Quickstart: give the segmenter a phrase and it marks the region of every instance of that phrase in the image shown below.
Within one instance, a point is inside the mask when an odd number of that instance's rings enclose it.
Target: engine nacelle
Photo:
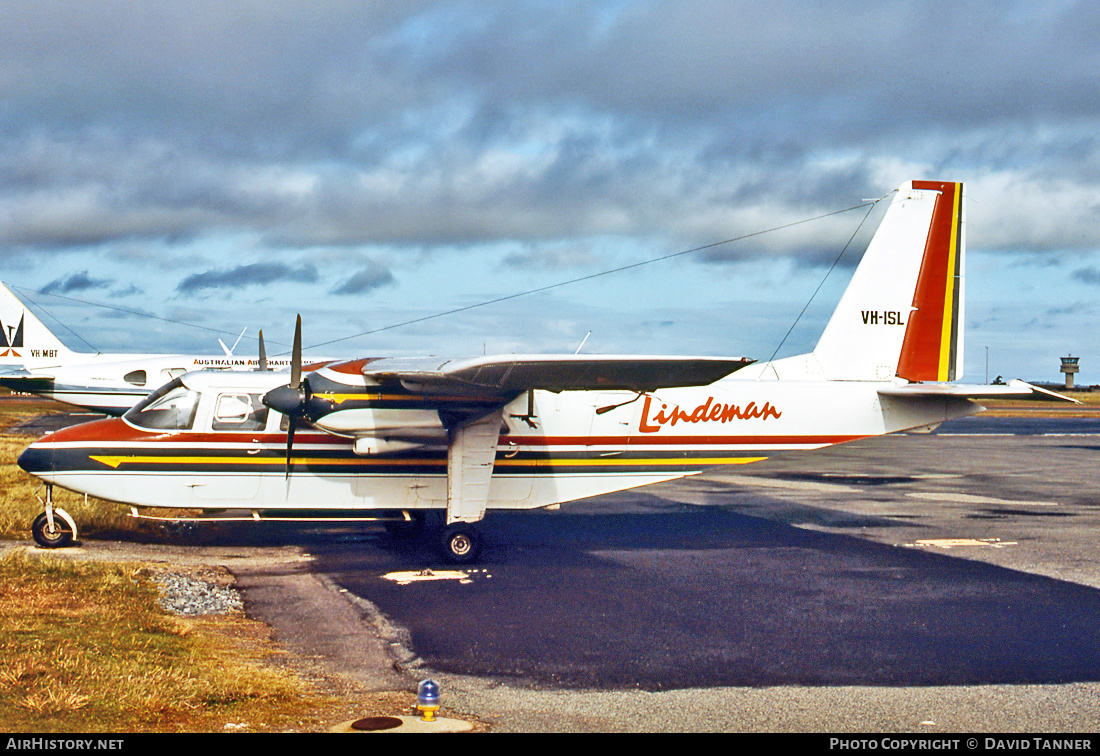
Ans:
[[[404,451],[425,446],[424,442],[411,441],[373,437],[359,437],[354,440],[353,449],[355,454],[363,456],[380,455]]]

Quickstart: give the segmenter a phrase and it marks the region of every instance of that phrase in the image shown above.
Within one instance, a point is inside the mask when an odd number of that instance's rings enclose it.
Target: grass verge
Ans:
[[[44,510],[45,489],[41,482],[21,470],[15,462],[19,455],[35,438],[0,432],[0,492],[0,538],[13,539],[29,539],[31,524],[36,516]],[[141,531],[143,524],[133,520],[123,507],[73,493],[55,486],[53,496],[55,505],[66,510],[76,519],[81,537]]]
[[[1054,389],[1059,393],[1078,400],[1081,404],[1071,404],[1059,401],[1048,401],[1013,399],[983,399],[978,402],[987,409],[983,414],[987,416],[1014,417],[1097,417],[1100,412],[1100,392]]]
[[[35,397],[15,396],[0,390],[0,495],[0,539],[29,539],[31,524],[36,516],[43,511],[44,487],[41,482],[21,470],[16,463],[19,454],[35,440],[35,436],[12,433],[9,429],[21,423],[51,412],[66,412],[72,409],[51,401]],[[54,503],[69,512],[76,519],[81,537],[88,535],[104,537],[123,533],[148,532],[151,526],[134,520],[123,507],[80,495],[54,487]]]
[[[207,732],[231,729],[254,730],[311,729],[329,701],[310,692],[304,682],[266,661],[275,650],[266,636],[266,628],[238,614],[189,619],[168,614],[157,603],[157,590],[140,565],[77,561],[11,549],[0,560],[0,658],[0,732]]]
[[[142,565],[84,561],[13,547],[0,554],[0,732],[34,733],[217,732],[322,731],[334,723],[373,714],[408,710],[408,693],[382,693],[350,700],[324,692],[294,673],[292,665],[271,663],[287,658],[271,640],[269,627],[238,614],[188,618],[173,616],[157,605],[158,591]],[[29,541],[31,521],[42,511],[40,483],[17,467],[16,458],[36,437],[9,432],[11,426],[47,413],[67,410],[47,400],[3,396],[0,400],[0,539]],[[156,526],[131,518],[123,507],[54,488],[54,500],[77,519],[81,538],[155,538]]]

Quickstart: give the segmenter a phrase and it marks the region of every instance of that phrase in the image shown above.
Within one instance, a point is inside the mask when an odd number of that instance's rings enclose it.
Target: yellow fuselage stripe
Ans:
[[[646,466],[684,466],[746,464],[763,460],[767,457],[708,457],[704,458],[636,459],[562,459],[498,460],[495,464],[499,467],[605,467]],[[168,465],[230,465],[279,466],[286,464],[284,459],[272,457],[211,457],[177,456],[103,455],[93,455],[91,459],[115,469],[125,464]],[[447,460],[398,459],[382,457],[359,458],[291,457],[291,463],[297,465],[326,466],[352,465],[369,466],[408,466],[445,465]]]
[[[454,396],[442,394],[434,395],[395,394],[375,393],[341,393],[323,392],[312,395],[315,397],[338,405],[349,401],[370,402],[435,402],[458,401],[474,401],[471,397]]]
[[[708,465],[745,464],[764,460],[767,457],[747,457],[729,458],[725,457],[713,458],[653,459],[547,459],[521,460],[496,460],[496,466],[560,467],[591,466],[642,466],[675,465],[681,466]]]

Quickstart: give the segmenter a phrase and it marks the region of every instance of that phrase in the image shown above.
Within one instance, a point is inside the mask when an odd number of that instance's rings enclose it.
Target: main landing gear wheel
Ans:
[[[59,548],[68,546],[74,541],[74,535],[72,527],[61,517],[55,511],[53,519],[53,526],[51,527],[48,516],[45,512],[37,516],[32,525],[32,535],[35,542],[42,548]]]
[[[458,564],[468,564],[474,562],[477,558],[481,548],[481,535],[472,525],[465,523],[457,523],[444,529],[442,539],[443,556],[450,562]]]

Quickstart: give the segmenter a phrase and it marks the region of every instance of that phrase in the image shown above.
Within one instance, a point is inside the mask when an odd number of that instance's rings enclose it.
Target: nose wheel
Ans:
[[[59,515],[59,510],[54,510],[52,519],[46,511],[38,515],[32,525],[32,536],[35,542],[42,548],[61,548],[71,545],[75,539],[75,528]]]
[[[478,530],[469,523],[457,523],[444,528],[441,544],[444,557],[449,561],[456,564],[469,564],[476,560],[481,550],[482,538]]]
[[[46,485],[45,511],[36,517],[32,525],[32,536],[37,545],[42,548],[59,548],[66,547],[75,542],[77,535],[76,521],[64,510],[54,506],[52,498],[52,485]]]

